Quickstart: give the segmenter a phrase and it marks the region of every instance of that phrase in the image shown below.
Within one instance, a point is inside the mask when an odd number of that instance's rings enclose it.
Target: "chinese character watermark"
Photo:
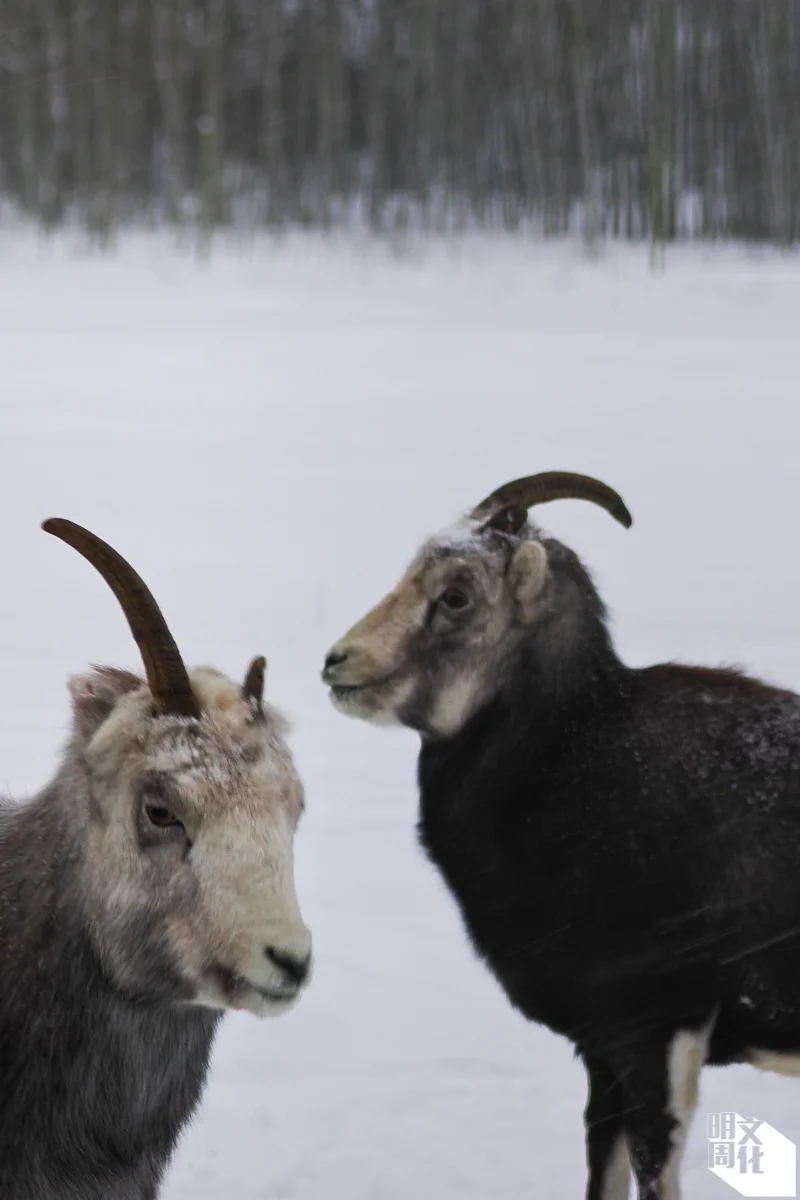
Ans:
[[[734,1112],[710,1113],[707,1118],[708,1160],[709,1169],[744,1197],[796,1198],[796,1147],[789,1139],[764,1121],[754,1118],[744,1117]]]

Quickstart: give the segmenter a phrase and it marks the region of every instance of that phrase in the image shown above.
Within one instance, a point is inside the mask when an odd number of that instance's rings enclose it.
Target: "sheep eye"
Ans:
[[[182,823],[169,809],[164,806],[156,804],[145,804],[145,812],[147,817],[151,824],[159,828],[178,827],[182,827]]]
[[[470,604],[470,598],[463,590],[455,587],[448,587],[440,597],[441,604],[448,609],[453,611],[462,610]]]

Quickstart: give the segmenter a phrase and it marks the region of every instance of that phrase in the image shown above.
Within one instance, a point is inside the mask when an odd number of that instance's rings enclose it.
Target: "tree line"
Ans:
[[[800,237],[800,0],[0,0],[0,192],[47,227],[75,218],[103,238],[125,223],[144,220],[199,227],[330,226],[357,221],[384,231],[416,223],[438,231],[477,225],[514,229],[524,225],[555,235],[579,227],[588,239],[608,235],[666,241],[680,236],[733,237],[791,243]]]

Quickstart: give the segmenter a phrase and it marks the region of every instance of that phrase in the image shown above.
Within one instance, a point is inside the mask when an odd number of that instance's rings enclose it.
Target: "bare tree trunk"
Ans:
[[[202,110],[197,122],[199,141],[201,179],[199,249],[202,254],[208,253],[212,232],[224,219],[223,160],[224,111],[223,102],[223,58],[227,0],[205,0],[205,10],[203,16],[202,55]]]
[[[313,218],[313,200],[309,206],[309,182],[314,166],[313,152],[314,122],[316,114],[316,82],[312,0],[301,0],[296,20],[296,51],[297,57],[294,122],[294,181],[295,187],[294,206],[295,216],[307,225]]]
[[[375,0],[369,72],[369,97],[368,144],[371,163],[370,222],[373,229],[379,231],[382,225],[387,194],[387,155],[386,151],[388,74],[393,42],[393,27],[390,0]]]
[[[800,238],[800,97],[798,93],[797,71],[790,64],[784,73],[784,108],[787,131],[787,141],[789,160],[787,165],[789,193],[792,199],[789,238],[793,243]],[[797,5],[793,5],[787,15],[787,47],[797,47],[800,43],[800,12]]]
[[[16,148],[16,172],[18,198],[23,210],[34,216],[38,216],[37,140],[37,108],[34,28],[32,13],[23,0],[22,4],[12,8],[7,38],[8,46],[5,56],[6,69],[12,74],[10,91],[13,114],[14,141]]]
[[[315,173],[318,192],[316,199],[317,218],[324,228],[330,227],[332,213],[332,203],[344,187],[345,127],[345,100],[342,55],[341,0],[317,0],[314,10],[313,36],[315,49],[315,76],[318,82],[316,112],[317,143],[316,148],[317,169]]]
[[[520,162],[525,204],[529,211],[537,207],[542,209],[545,191],[545,162],[540,140],[539,117],[541,98],[539,82],[541,75],[538,52],[537,17],[542,18],[542,10],[537,11],[531,8],[529,0],[515,0],[515,13],[519,51],[515,74],[521,80],[521,124],[522,130]]]
[[[117,197],[117,142],[119,87],[118,38],[119,7],[118,0],[106,0],[106,5],[99,14],[96,33],[98,49],[96,57],[99,69],[93,73],[93,107],[97,122],[96,167],[96,182],[95,195],[90,214],[90,229],[104,247],[110,246],[116,223]]]
[[[570,67],[572,77],[579,139],[579,151],[582,168],[584,205],[585,209],[584,238],[588,247],[594,247],[601,230],[602,220],[600,198],[598,193],[597,140],[591,104],[592,78],[590,49],[588,44],[586,18],[583,6],[584,0],[570,0],[572,27]]]
[[[439,166],[438,159],[441,149],[441,138],[439,132],[439,107],[437,103],[438,77],[437,35],[440,10],[440,0],[428,0],[411,11],[415,21],[415,45],[417,112],[413,189],[421,208],[424,225],[429,226],[431,219],[431,201],[435,193]]]
[[[759,6],[755,17],[757,24],[755,36],[750,43],[750,66],[753,85],[752,91],[764,173],[763,193],[767,203],[767,226],[769,234],[775,241],[788,242],[791,225],[791,197],[789,189],[788,148],[780,117],[778,88],[780,84],[778,65],[782,56],[781,33],[785,37],[788,32],[782,20],[784,6],[778,3],[770,6]]]
[[[674,222],[672,140],[674,125],[672,94],[674,83],[675,37],[675,8],[672,0],[649,0],[646,12],[647,76],[648,207],[649,213],[651,267],[664,259],[665,242],[674,235]]]
[[[270,224],[279,225],[287,219],[285,207],[286,177],[286,165],[284,147],[283,92],[281,78],[284,44],[283,0],[263,0],[261,11],[261,30],[264,41],[264,77],[262,93],[261,122],[261,142],[267,169],[268,200],[267,205],[267,219]]]
[[[40,158],[39,209],[45,228],[49,229],[56,225],[63,215],[63,192],[61,182],[61,158],[68,139],[67,119],[68,93],[65,84],[66,46],[63,31],[59,26],[52,0],[38,0],[38,13],[44,35],[45,79],[43,83],[42,144]]]
[[[68,25],[69,39],[69,80],[70,102],[69,110],[70,142],[73,164],[73,196],[80,214],[84,216],[93,201],[94,187],[93,160],[94,124],[91,100],[91,81],[92,67],[90,13],[84,0],[70,0]]]
[[[180,224],[183,216],[183,204],[188,191],[188,176],[186,156],[187,136],[186,112],[182,87],[183,79],[176,43],[179,38],[186,36],[186,16],[182,0],[152,0],[152,48],[154,77],[160,104],[163,135],[163,168],[159,174],[163,177],[167,215],[170,222]]]

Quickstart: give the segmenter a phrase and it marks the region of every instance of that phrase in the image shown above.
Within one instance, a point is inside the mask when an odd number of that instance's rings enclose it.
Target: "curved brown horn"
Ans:
[[[114,549],[88,530],[66,519],[54,518],[44,522],[41,528],[74,548],[94,566],[112,589],[120,604],[142,655],[149,687],[156,705],[161,712],[193,717],[200,717],[200,708],[191,688],[189,677],[176,644],[153,596],[138,574]]]
[[[256,705],[260,709],[262,701],[266,666],[266,659],[263,655],[253,659],[248,669],[242,689],[242,698],[255,701]]]
[[[513,506],[527,509],[533,506],[558,499],[574,498],[587,500],[603,508],[627,529],[632,525],[632,516],[619,494],[597,479],[573,472],[551,471],[522,478],[505,484],[483,500],[470,514],[472,519],[484,519],[503,508]]]

